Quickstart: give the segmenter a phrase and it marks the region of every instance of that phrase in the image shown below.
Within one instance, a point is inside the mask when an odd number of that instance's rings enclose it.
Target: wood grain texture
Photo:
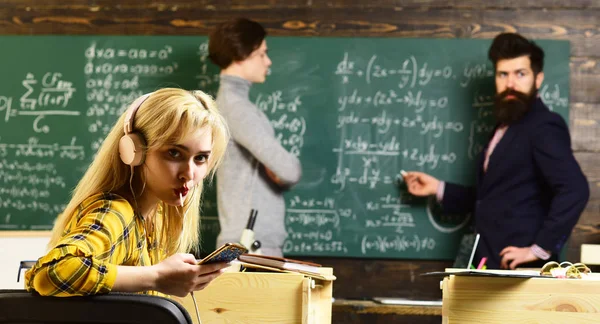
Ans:
[[[587,103],[596,104],[600,103],[600,81],[600,58],[584,57],[572,57],[570,63],[570,97],[571,103]],[[547,66],[546,69],[549,69],[553,67]]]
[[[600,141],[597,140],[600,138],[600,104],[576,103],[570,104],[570,129],[572,140],[572,147],[575,152],[600,152]],[[587,166],[591,168],[593,166]]]
[[[441,316],[430,316],[410,315],[388,314],[377,314],[369,313],[367,314],[363,313],[357,314],[347,310],[336,310],[334,306],[332,317],[332,324],[360,324],[364,323],[373,324],[386,324],[395,323],[418,324],[441,324]]]
[[[262,23],[272,35],[337,36],[359,36],[466,38],[491,38],[502,31],[516,31],[533,38],[560,39],[571,40],[573,56],[597,56],[600,49],[598,20],[599,9],[575,10],[562,8],[549,10],[531,9],[479,9],[416,7],[394,10],[384,7],[350,7],[342,9],[334,7],[319,8],[305,7],[292,8],[238,7],[188,6],[134,6],[121,5],[112,7],[89,6],[55,7],[32,6],[0,7],[0,34],[69,34],[180,34],[185,35],[206,34],[219,22],[238,16],[250,17]]]
[[[130,0],[123,3],[117,3],[113,0],[99,0],[89,4],[89,7],[107,8],[153,8],[168,7],[189,8],[198,7],[212,9],[232,8],[237,9],[263,9],[302,8],[318,9],[335,8],[345,9],[352,8],[383,8],[397,10],[401,10],[405,8],[420,8],[424,7],[437,8],[502,9],[579,9],[600,8],[600,2],[593,0],[573,0],[569,1],[555,0],[499,0],[495,1],[477,0],[373,0],[369,1],[359,0],[333,0],[325,1],[303,0],[288,0],[284,1],[272,0],[204,0],[200,1],[190,0],[162,1]],[[0,5],[24,7],[59,8],[88,7],[79,0],[49,1],[43,3],[33,0],[4,0]]]
[[[42,237],[46,237],[50,238],[51,234],[51,231],[0,231],[0,237],[14,237],[27,238]]]
[[[360,314],[389,314],[410,315],[441,316],[442,312],[441,306],[416,306],[394,305],[386,305],[377,303],[373,301],[363,300],[365,301],[357,300],[335,300],[333,307],[334,311],[342,312],[345,311]]]
[[[234,272],[222,274],[203,290],[195,292],[196,304],[199,310],[201,319],[205,323],[301,323],[303,313],[303,309],[308,306],[302,302],[307,302],[311,299],[320,298],[320,294],[313,296],[303,297],[310,291],[302,291],[309,280],[300,274],[282,273],[249,273]],[[318,323],[320,318],[327,319],[320,322],[329,322],[331,318],[331,298],[329,294],[327,309],[319,309],[313,308],[313,312],[305,312],[309,318],[311,323]],[[192,316],[192,320],[196,323],[194,302],[189,294],[186,298],[176,298]],[[324,317],[312,317],[318,315]]]
[[[469,277],[452,276],[444,279],[443,284],[443,318],[450,323],[492,323],[597,323],[600,306],[600,281],[582,280],[569,280],[538,278],[527,279],[501,278]]]
[[[333,303],[332,310],[333,314],[332,323],[348,324],[353,323],[389,323],[434,324],[439,324],[441,320],[441,307],[422,306],[424,307],[412,306],[384,305],[370,301],[344,300],[337,300]]]
[[[580,247],[582,243],[596,244],[600,244],[600,162],[600,153],[596,152],[583,152],[579,151],[574,154],[588,180],[590,191],[590,198],[579,220],[572,233],[567,246],[566,259],[572,261],[579,261],[580,257]],[[596,139],[590,139],[596,147],[598,144]],[[572,130],[572,134],[577,131]]]

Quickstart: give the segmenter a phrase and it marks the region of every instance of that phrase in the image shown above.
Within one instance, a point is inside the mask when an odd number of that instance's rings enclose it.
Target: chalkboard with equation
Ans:
[[[400,170],[421,170],[442,179],[465,184],[473,183],[476,158],[493,128],[491,109],[495,90],[493,66],[486,58],[490,40],[451,39],[336,38],[268,37],[267,42],[273,64],[266,83],[252,87],[251,98],[269,117],[282,145],[301,158],[303,170],[302,181],[286,194],[286,226],[288,237],[284,245],[284,254],[380,258],[454,259],[460,240],[470,222],[468,215],[444,215],[432,200],[412,197],[399,179]],[[0,55],[3,76],[0,80],[0,230],[49,230],[56,216],[68,201],[70,193],[116,119],[137,96],[164,86],[199,89],[215,94],[218,87],[218,69],[207,60],[207,38],[187,36],[0,36],[3,49]],[[568,120],[569,68],[569,42],[539,40],[546,53],[545,80],[539,94],[548,106]],[[207,194],[203,208],[203,251],[213,250],[218,229],[214,189]]]

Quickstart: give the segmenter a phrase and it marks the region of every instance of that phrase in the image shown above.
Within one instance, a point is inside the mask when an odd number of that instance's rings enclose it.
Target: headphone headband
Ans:
[[[133,132],[133,124],[135,115],[137,111],[140,107],[148,98],[152,93],[151,91],[151,93],[147,93],[136,99],[130,106],[127,111],[124,124],[124,132],[125,134],[129,134]]]
[[[145,157],[145,141],[142,134],[132,132],[133,130],[134,118],[137,111],[142,104],[152,93],[147,93],[136,99],[130,106],[125,114],[124,129],[124,134],[119,141],[119,154],[121,159],[125,164],[133,167],[141,165],[144,161]]]

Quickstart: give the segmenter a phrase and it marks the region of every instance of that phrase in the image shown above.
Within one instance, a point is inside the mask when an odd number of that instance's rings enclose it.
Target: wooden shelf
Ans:
[[[397,305],[393,305],[383,304],[367,300],[352,300],[336,299],[333,304],[333,312],[345,312],[359,314],[384,314],[407,315],[442,316],[442,306],[419,306]]]

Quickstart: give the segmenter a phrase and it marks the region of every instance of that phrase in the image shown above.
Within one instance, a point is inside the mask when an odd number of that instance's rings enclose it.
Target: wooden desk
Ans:
[[[457,323],[569,323],[598,323],[600,319],[600,280],[537,278],[524,279],[520,278],[512,278],[457,276],[452,275],[443,279],[442,287],[443,293],[442,323],[446,324]]]
[[[290,273],[248,272],[233,272],[222,274],[204,289],[195,293],[195,297],[202,322],[207,323],[281,323],[324,324],[331,323],[332,295],[332,281],[313,280],[300,274]],[[176,298],[186,309],[195,323],[197,323],[194,304],[190,295],[183,299]],[[322,268],[325,273],[332,274],[332,268]]]

